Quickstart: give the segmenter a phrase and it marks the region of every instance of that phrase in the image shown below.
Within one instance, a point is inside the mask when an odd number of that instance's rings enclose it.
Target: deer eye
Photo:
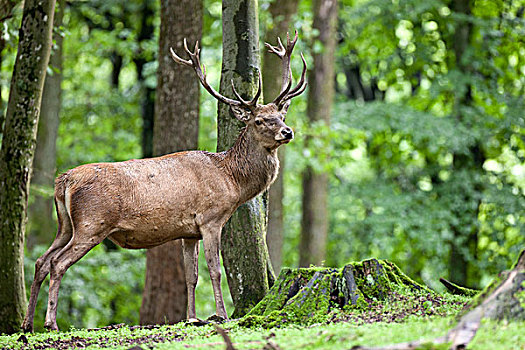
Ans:
[[[256,119],[255,122],[256,125],[261,125],[262,124],[262,120],[258,119]]]

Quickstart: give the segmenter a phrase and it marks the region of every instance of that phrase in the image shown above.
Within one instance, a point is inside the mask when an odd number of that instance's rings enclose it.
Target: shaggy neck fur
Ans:
[[[242,203],[254,197],[268,188],[273,182],[277,176],[279,169],[279,163],[277,155],[277,149],[268,149],[261,145],[255,138],[250,128],[243,128],[233,147],[226,151],[225,160],[234,179],[239,186],[240,190],[240,202]]]

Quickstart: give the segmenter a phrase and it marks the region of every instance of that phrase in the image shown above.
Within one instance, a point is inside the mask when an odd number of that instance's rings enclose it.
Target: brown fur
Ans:
[[[293,132],[284,122],[290,99],[302,93],[306,87],[305,77],[306,63],[303,56],[303,70],[299,84],[291,90],[290,57],[297,38],[297,32],[294,41],[288,37],[286,49],[279,41],[279,47],[266,46],[283,60],[283,88],[281,94],[269,105],[256,105],[261,91],[261,85],[251,102],[243,101],[234,89],[239,100],[231,100],[211,89],[200,67],[198,46],[193,53],[185,47],[191,60],[182,60],[172,50],[172,56],[176,62],[193,68],[202,84],[214,97],[230,106],[235,117],[246,124],[233,147],[226,152],[214,153],[199,151],[180,152],[155,158],[112,163],[101,163],[82,165],[59,176],[55,183],[55,201],[58,220],[57,236],[47,251],[37,260],[28,308],[22,327],[26,331],[32,331],[34,314],[40,287],[46,276],[50,274],[49,296],[45,324],[48,329],[57,329],[56,312],[60,282],[67,269],[107,237],[125,249],[150,248],[175,239],[183,239],[183,252],[188,300],[188,318],[195,318],[195,289],[198,277],[199,239],[203,240],[205,255],[212,283],[218,316],[227,319],[220,283],[221,275],[219,257],[221,229],[238,206],[267,189],[276,178],[279,168],[277,148],[293,139]]]
[[[292,138],[283,138],[282,131],[292,132],[283,122],[285,113],[272,104],[247,112],[251,115],[233,147],[226,152],[214,153],[199,151],[180,152],[150,159],[132,160],[114,163],[99,163],[82,165],[59,176],[55,182],[55,200],[59,225],[57,236],[50,248],[37,262],[28,311],[23,326],[24,330],[32,330],[34,310],[41,283],[47,274],[51,272],[51,278],[48,307],[45,326],[56,330],[56,306],[60,281],[66,270],[106,237],[122,247],[131,249],[150,248],[175,239],[184,239],[184,253],[189,294],[188,317],[195,318],[194,291],[196,280],[196,262],[198,251],[197,241],[203,239],[216,299],[218,316],[227,318],[220,288],[219,246],[221,229],[238,206],[267,189],[276,178],[279,168],[277,148]]]

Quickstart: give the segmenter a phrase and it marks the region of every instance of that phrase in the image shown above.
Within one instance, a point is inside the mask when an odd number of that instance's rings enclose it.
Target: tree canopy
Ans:
[[[297,267],[301,233],[301,174],[306,168],[329,174],[327,250],[323,265],[340,267],[351,261],[372,257],[391,260],[415,279],[439,290],[439,277],[460,277],[449,270],[459,256],[465,277],[455,282],[480,289],[496,274],[510,265],[525,244],[525,34],[525,1],[393,0],[339,0],[334,84],[336,93],[329,124],[308,121],[306,93],[293,101],[286,123],[294,127],[296,137],[286,148],[283,208],[284,232],[282,266]],[[66,4],[62,26],[54,30],[63,36],[62,98],[57,143],[57,174],[84,163],[127,160],[142,157],[142,101],[145,87],[156,88],[159,17],[159,1],[151,2],[153,36],[141,37],[143,0],[91,0]],[[122,321],[138,323],[139,307],[145,257],[135,252],[112,251],[110,263],[99,247],[86,258],[89,264],[72,267],[72,276],[64,278],[64,286],[97,274],[97,286],[91,293],[63,293],[60,308],[73,312],[59,312],[65,325],[90,326]],[[222,36],[221,1],[205,0],[203,8],[202,57],[210,84],[218,89],[221,69]],[[22,10],[19,5],[3,23],[0,81],[3,112],[6,106]],[[289,24],[300,33],[296,52],[302,51],[311,67],[312,56],[325,50],[313,25],[312,0],[301,0]],[[217,102],[201,88],[199,149],[216,151]],[[258,1],[260,38],[273,29],[278,18],[269,12],[272,0]],[[122,286],[116,289],[106,269],[117,261],[128,267]],[[212,313],[204,304],[213,304],[210,284],[197,290],[197,309]],[[88,312],[94,293],[99,295],[104,312],[97,315]],[[31,264],[41,247],[26,252],[26,280],[32,276]],[[295,57],[292,62],[293,72],[301,72],[301,61]],[[51,197],[52,188],[35,188]],[[115,301],[126,297],[134,306]]]

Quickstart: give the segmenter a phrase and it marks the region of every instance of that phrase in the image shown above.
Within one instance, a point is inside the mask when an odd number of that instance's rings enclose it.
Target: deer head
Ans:
[[[267,43],[265,44],[269,51],[281,58],[283,70],[282,74],[283,78],[281,92],[270,104],[262,105],[257,103],[262,90],[262,79],[259,71],[257,92],[251,101],[244,100],[236,90],[233,81],[231,82],[233,93],[237,99],[231,99],[220,94],[207,83],[206,76],[206,67],[200,63],[199,55],[200,51],[197,41],[193,52],[189,50],[186,39],[184,39],[184,48],[190,59],[186,60],[181,58],[170,48],[171,55],[175,62],[193,68],[202,85],[213,97],[229,106],[235,118],[244,123],[248,129],[254,130],[258,142],[266,148],[272,150],[292,140],[294,136],[293,130],[285,124],[285,117],[292,98],[301,94],[306,88],[307,84],[305,80],[306,68],[306,62],[302,54],[303,69],[299,83],[292,89],[292,74],[290,66],[291,55],[298,37],[297,31],[293,40],[287,34],[287,44],[286,49],[278,38],[278,46],[273,46]]]

